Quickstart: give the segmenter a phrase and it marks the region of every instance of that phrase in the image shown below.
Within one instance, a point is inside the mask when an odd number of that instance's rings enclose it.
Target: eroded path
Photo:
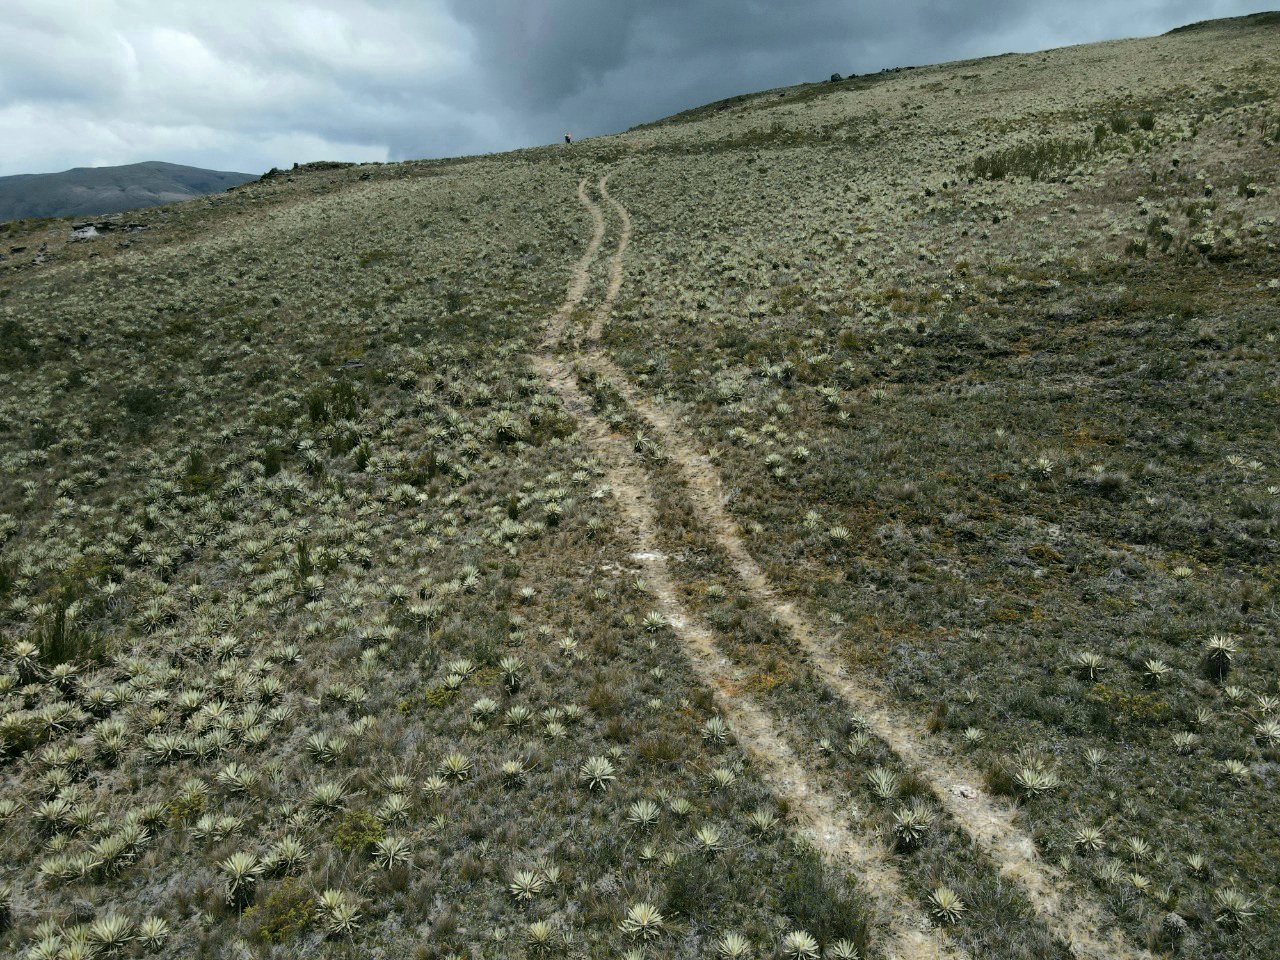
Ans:
[[[616,248],[610,259],[608,284],[604,298],[596,309],[586,337],[587,345],[593,354],[597,352],[598,344],[604,326],[611,314],[624,280],[624,260],[632,235],[632,224],[630,216],[625,207],[607,192],[607,178],[601,178],[597,185],[601,196],[612,208],[620,223],[620,233]],[[598,205],[592,204],[594,216],[600,213]]]
[[[637,392],[625,375],[599,348],[598,340],[623,281],[624,259],[631,234],[631,221],[623,205],[609,195],[603,178],[598,186],[602,197],[613,207],[622,225],[618,246],[611,260],[607,295],[594,314],[578,363],[594,376],[605,378],[635,415],[659,438],[708,536],[729,560],[745,591],[793,636],[809,665],[845,701],[870,721],[871,732],[889,747],[906,767],[929,784],[944,811],[978,846],[1004,876],[1026,896],[1041,923],[1078,956],[1101,958],[1149,957],[1147,952],[1130,946],[1089,898],[1071,889],[1060,871],[1040,859],[1030,836],[1017,824],[1013,807],[984,791],[978,771],[934,745],[920,722],[889,702],[879,690],[846,670],[835,639],[817,627],[777,590],[747,549],[740,527],[724,507],[725,495],[719,475],[708,458],[694,450],[669,415]],[[596,420],[601,436],[591,439],[610,448],[608,460],[624,471],[614,486],[620,497],[637,504],[630,519],[654,534],[650,483],[621,442]],[[584,425],[592,417],[590,405],[560,366],[565,378],[555,388],[565,398],[572,397],[571,409]],[[718,659],[716,651],[699,637],[690,654],[697,667],[702,656]],[[597,215],[599,209],[581,189],[579,194]]]
[[[550,321],[543,348],[550,349],[558,345],[572,312],[582,300],[589,284],[591,266],[597,256],[605,235],[606,225],[603,210],[588,197],[587,182],[584,178],[578,183],[577,194],[580,202],[588,208],[592,221],[592,233],[583,255],[573,269],[565,298]],[[619,274],[622,269],[619,261]]]
[[[555,352],[564,339],[568,322],[586,291],[590,269],[603,240],[605,225],[601,209],[587,196],[585,179],[579,185],[578,196],[592,213],[593,236],[574,270],[564,302],[551,319],[536,367],[579,424],[581,439],[601,458],[620,513],[619,528],[631,537],[632,559],[639,564],[658,609],[680,641],[694,671],[715,696],[718,705],[765,782],[776,795],[787,800],[793,814],[817,850],[854,875],[873,903],[873,923],[885,932],[879,947],[887,957],[909,960],[966,956],[954,947],[942,931],[932,928],[905,888],[902,878],[875,837],[858,834],[850,827],[839,797],[811,776],[787,744],[770,715],[740,691],[742,677],[717,651],[713,632],[684,606],[659,545],[656,506],[648,479],[629,445],[594,412],[590,399],[580,390],[574,369]],[[609,285],[588,332],[588,341],[597,337],[621,287],[623,258],[630,233],[629,220],[618,203],[624,226],[618,247],[611,260]],[[609,199],[603,179],[598,186],[603,197]]]

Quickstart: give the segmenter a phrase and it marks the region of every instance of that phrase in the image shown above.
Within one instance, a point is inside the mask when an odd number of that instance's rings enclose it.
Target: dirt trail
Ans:
[[[613,209],[621,225],[621,229],[617,246],[610,260],[608,285],[605,296],[595,311],[586,339],[588,350],[598,344],[604,324],[610,316],[624,280],[624,258],[632,235],[632,224],[630,216],[625,207],[607,192],[607,176],[599,180],[598,187],[601,196]],[[600,212],[597,205],[594,212]]]
[[[598,206],[586,195],[584,180],[579,186],[579,199],[591,209],[594,228],[587,250],[574,269],[565,300],[550,320],[543,352],[533,363],[579,424],[581,438],[605,462],[607,479],[621,514],[619,527],[632,535],[632,560],[639,564],[658,609],[680,641],[698,679],[714,692],[715,700],[764,781],[777,796],[784,798],[814,847],[852,873],[873,902],[873,923],[888,933],[880,948],[889,960],[943,960],[968,956],[955,948],[943,931],[932,927],[907,892],[898,871],[886,860],[886,852],[876,839],[855,834],[839,799],[807,774],[767,713],[739,691],[742,678],[716,649],[713,634],[684,607],[658,543],[656,509],[647,478],[629,446],[594,413],[591,402],[578,387],[574,371],[552,349],[563,340],[566,323],[586,291],[590,268],[604,236],[604,218]],[[596,316],[606,316],[621,285],[621,257],[616,255],[607,295]],[[625,251],[626,229],[619,246]],[[601,180],[601,195],[608,198]]]
[[[588,208],[592,221],[592,233],[585,251],[573,269],[565,298],[549,322],[543,342],[544,350],[555,349],[563,337],[569,317],[585,295],[590,275],[590,268],[597,255],[604,238],[606,227],[603,211],[587,195],[587,178],[579,181],[577,193],[580,202]],[[619,262],[619,275],[622,268]]]
[[[639,394],[623,373],[595,344],[600,332],[593,323],[594,334],[580,362],[595,374],[606,377],[634,412],[652,429],[685,485],[702,525],[729,559],[746,591],[793,634],[813,670],[853,707],[869,719],[871,731],[886,743],[906,766],[931,785],[942,807],[996,864],[1001,873],[1020,888],[1047,929],[1070,945],[1074,955],[1102,960],[1151,957],[1147,951],[1133,948],[1105,921],[1103,910],[1075,891],[1068,894],[1066,880],[1057,869],[1040,859],[1030,836],[1016,824],[1012,807],[983,790],[978,772],[933,746],[921,723],[889,703],[881,692],[848,673],[834,639],[815,627],[774,586],[746,548],[742,532],[725,507],[725,494],[718,473],[708,458],[693,450],[669,415]],[[623,211],[623,242],[629,240],[630,220]],[[625,249],[620,242],[618,273]],[[615,285],[611,277],[610,290],[616,297]],[[609,197],[616,209],[622,205]],[[596,317],[605,312],[603,303]]]

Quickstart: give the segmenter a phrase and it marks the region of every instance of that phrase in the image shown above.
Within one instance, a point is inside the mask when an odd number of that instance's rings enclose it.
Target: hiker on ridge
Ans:
[[[566,133],[564,138],[566,145],[572,144],[572,137],[570,133]]]

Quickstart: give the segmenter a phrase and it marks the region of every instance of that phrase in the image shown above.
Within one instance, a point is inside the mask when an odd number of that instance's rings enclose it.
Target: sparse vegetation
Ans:
[[[44,262],[11,255],[0,269],[0,952],[17,956],[708,956],[881,957],[906,923],[946,954],[1067,958],[1068,948],[1023,872],[1070,884],[1082,926],[1186,957],[1263,957],[1279,930],[1269,875],[1280,850],[1265,831],[1280,741],[1275,580],[1280,504],[1274,449],[1277,313],[1275,43],[1244,23],[1118,44],[839,80],[737,99],[572,150],[370,168],[320,164],[166,211],[130,248],[64,243],[65,223],[8,224],[4,248],[49,246]],[[1000,846],[964,816],[1009,805],[992,826]],[[597,227],[603,253],[571,272]],[[848,695],[850,681],[874,691],[875,710]]]

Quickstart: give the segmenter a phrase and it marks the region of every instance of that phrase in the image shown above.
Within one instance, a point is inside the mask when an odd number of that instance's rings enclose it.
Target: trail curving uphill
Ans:
[[[869,719],[872,732],[897,754],[901,762],[929,784],[946,813],[972,838],[1003,874],[1026,895],[1038,918],[1051,933],[1070,945],[1073,955],[1103,960],[1151,958],[1148,951],[1132,948],[1108,922],[1102,909],[1078,891],[1071,891],[1060,871],[1041,860],[1030,836],[1016,823],[1014,808],[983,790],[978,772],[933,746],[921,723],[889,703],[880,691],[846,671],[834,638],[814,626],[796,607],[782,596],[746,548],[740,527],[724,507],[725,497],[720,478],[711,461],[689,445],[669,416],[637,392],[625,375],[599,348],[598,338],[613,301],[621,287],[622,261],[630,234],[630,219],[618,201],[607,195],[601,179],[600,192],[619,212],[624,228],[609,286],[610,296],[598,309],[581,363],[593,373],[607,378],[629,407],[653,430],[682,481],[708,535],[729,559],[746,592],[790,631],[811,666],[843,699]]]
[[[747,751],[764,781],[777,796],[785,798],[811,843],[821,854],[852,872],[873,901],[873,922],[888,933],[880,947],[888,960],[942,960],[965,957],[941,930],[934,929],[913,902],[879,842],[850,830],[840,800],[809,775],[787,744],[769,715],[750,698],[739,692],[741,676],[716,650],[714,636],[683,604],[659,546],[656,507],[649,483],[631,448],[594,412],[590,401],[579,388],[573,368],[554,351],[564,338],[565,326],[587,289],[590,268],[604,237],[605,223],[599,207],[586,195],[585,180],[579,185],[578,198],[592,210],[593,235],[583,256],[573,270],[564,302],[550,319],[542,353],[533,359],[536,367],[578,423],[581,439],[606,463],[606,475],[621,515],[619,528],[632,534],[632,558],[639,563],[659,610],[679,640],[699,680],[711,690],[741,746]],[[602,326],[622,285],[622,252],[614,255],[606,296],[596,313]],[[624,252],[630,230],[624,229],[618,250]],[[602,196],[608,198],[603,179],[598,185]]]
[[[610,260],[608,285],[605,296],[595,311],[586,339],[587,348],[593,352],[597,349],[604,323],[608,320],[621,289],[624,279],[624,259],[632,234],[632,224],[630,216],[625,207],[607,192],[607,176],[600,179],[597,186],[602,199],[612,207],[621,224],[621,228],[617,246]],[[595,214],[599,214],[599,208],[593,204]]]
[[[605,235],[606,226],[604,214],[598,205],[591,201],[587,193],[587,179],[583,178],[578,184],[577,193],[580,202],[587,207],[592,220],[592,233],[585,251],[573,269],[565,298],[548,323],[546,334],[542,344],[544,351],[551,350],[560,345],[570,316],[585,295],[589,282],[591,266],[597,256]],[[621,276],[621,261],[618,269]]]

